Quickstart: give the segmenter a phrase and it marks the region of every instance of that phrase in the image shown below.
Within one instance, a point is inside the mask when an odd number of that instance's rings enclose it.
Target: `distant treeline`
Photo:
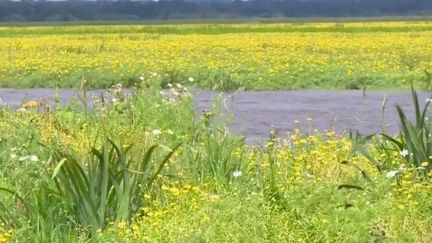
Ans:
[[[78,1],[74,0],[64,1],[31,1],[27,0],[17,1],[0,0],[0,21],[87,21],[120,20],[143,20],[166,19],[185,19],[202,18],[215,19],[238,18],[305,17],[346,17],[381,16],[430,15],[432,11],[432,0],[253,0],[249,1],[203,0],[190,1],[180,0],[140,1]]]

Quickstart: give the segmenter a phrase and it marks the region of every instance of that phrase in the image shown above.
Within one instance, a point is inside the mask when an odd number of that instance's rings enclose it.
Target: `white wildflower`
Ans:
[[[190,82],[194,82],[194,78],[193,77],[189,77],[188,80]]]
[[[390,179],[395,177],[399,171],[397,170],[392,170],[388,172],[387,171],[386,177]]]
[[[167,133],[171,135],[175,133],[170,129],[169,130],[168,128]]]
[[[142,81],[144,81],[146,79],[142,76],[141,76],[138,78]]]
[[[232,175],[233,175],[234,178],[240,177],[242,174],[242,172],[238,170],[237,170],[235,171],[234,171]]]
[[[16,154],[12,153],[10,156],[11,159],[16,159],[18,156]]]
[[[161,130],[158,129],[154,129],[152,132],[153,135],[158,135],[162,134]]]
[[[400,150],[400,154],[402,157],[406,157],[409,153],[408,150],[404,149],[401,151]]]
[[[18,113],[23,113],[28,112],[27,109],[26,109],[22,107],[18,109],[17,110]]]
[[[36,155],[32,155],[27,158],[32,162],[37,162],[39,160],[37,156]]]

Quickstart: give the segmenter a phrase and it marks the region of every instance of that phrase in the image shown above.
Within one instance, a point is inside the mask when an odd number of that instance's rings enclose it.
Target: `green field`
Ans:
[[[432,67],[431,23],[426,21],[389,22],[209,24],[25,26],[0,27],[0,86],[5,87],[79,87],[79,96],[66,104],[60,104],[60,97],[54,97],[54,105],[43,100],[26,100],[17,108],[8,107],[0,100],[0,242],[327,242],[429,242],[432,237],[432,126],[429,110],[430,101],[419,100],[414,91],[412,96],[416,114],[407,114],[399,108],[400,133],[396,137],[383,134],[365,136],[357,133],[337,134],[333,131],[312,132],[298,128],[278,138],[273,128],[260,144],[246,144],[245,138],[231,134],[227,128],[232,117],[219,106],[221,100],[216,100],[209,109],[196,115],[188,88],[196,87],[219,90],[330,89],[407,89],[412,85],[430,91]],[[87,96],[87,89],[106,88],[108,95]],[[408,122],[407,115],[415,117],[414,123]]]
[[[89,81],[92,88],[105,88],[119,82],[126,86],[132,86],[146,79],[157,77],[152,83],[164,87],[169,83],[180,83],[190,85],[187,80],[194,78],[193,86],[207,89],[230,90],[242,87],[249,90],[302,89],[386,89],[394,90],[408,89],[411,84],[426,90],[430,88],[432,64],[431,47],[430,43],[432,26],[429,21],[355,22],[345,22],[242,23],[188,24],[152,24],[90,25],[12,26],[0,27],[0,53],[6,58],[0,59],[0,86],[7,87],[78,87],[82,79]]]

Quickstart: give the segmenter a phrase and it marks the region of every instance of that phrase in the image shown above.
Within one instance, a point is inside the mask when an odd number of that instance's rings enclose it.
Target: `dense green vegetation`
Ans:
[[[123,24],[119,23],[110,25],[102,22],[99,25],[91,22],[86,24],[76,23],[69,25],[60,24],[56,25],[51,24],[35,26],[30,23],[26,23],[22,25],[12,26],[8,28],[0,29],[0,36],[7,37],[33,36],[54,35],[74,35],[97,34],[146,34],[195,35],[213,35],[243,33],[325,33],[358,33],[381,32],[405,32],[414,33],[419,32],[432,31],[432,24],[417,25],[420,21],[401,20],[393,21],[388,26],[383,21],[381,25],[377,25],[372,21],[369,26],[367,19],[362,19],[358,21],[359,25],[352,25],[357,22],[349,18],[346,22],[319,22],[315,23],[310,21],[306,22],[292,22],[284,23],[280,21],[265,23],[254,22],[238,23],[232,22],[224,23],[218,22],[206,24],[188,23],[178,25],[170,22],[157,24],[153,23],[130,23],[126,22]],[[425,19],[424,23],[430,22]],[[397,24],[403,22],[407,24]]]
[[[0,60],[0,85],[12,87],[80,87],[79,97],[66,105],[56,103],[52,107],[42,100],[29,101],[14,109],[0,105],[0,242],[287,242],[427,242],[431,239],[432,143],[432,123],[428,112],[430,100],[422,108],[414,90],[415,122],[410,122],[402,109],[398,108],[401,125],[400,135],[393,137],[387,135],[337,134],[332,131],[317,133],[296,129],[284,137],[275,137],[275,131],[269,131],[269,137],[261,144],[246,144],[244,138],[231,134],[223,121],[231,120],[221,113],[218,102],[198,116],[193,112],[190,94],[184,86],[228,90],[238,89],[359,88],[405,89],[413,83],[426,90],[431,88],[432,76],[430,35],[432,28],[429,22],[400,22],[389,22],[233,24],[137,25],[113,25],[0,27],[0,52],[4,58]],[[108,87],[109,95],[86,97],[88,87]]]
[[[132,95],[125,93],[119,84],[109,90],[112,96],[85,98],[85,83],[82,87],[80,98],[66,106],[25,105],[17,110],[0,107],[0,174],[0,241],[23,242],[230,242],[234,241],[263,242],[293,241],[298,242],[338,242],[342,241],[381,242],[427,242],[431,237],[431,154],[430,121],[413,93],[417,121],[413,124],[406,121],[404,111],[400,110],[402,129],[399,137],[378,136],[368,137],[353,133],[349,136],[340,136],[331,131],[320,134],[312,134],[299,130],[293,131],[288,137],[278,138],[270,130],[268,140],[263,144],[247,145],[242,138],[230,134],[220,121],[218,104],[198,117],[192,112],[190,96],[184,87],[177,85],[164,93],[145,82]],[[90,113],[82,105],[93,107]]]
[[[408,89],[412,83],[426,90],[431,88],[432,59],[430,42],[432,26],[430,21],[393,21],[389,22],[321,22],[216,24],[98,25],[9,26],[0,28],[0,54],[6,58],[0,59],[0,86],[5,87],[78,87],[81,80],[87,80],[93,88],[105,88],[119,82],[126,86],[133,86],[139,80],[152,76],[157,77],[160,86],[166,88],[167,83],[180,83],[208,89],[231,90],[242,87],[251,90],[300,89]]]

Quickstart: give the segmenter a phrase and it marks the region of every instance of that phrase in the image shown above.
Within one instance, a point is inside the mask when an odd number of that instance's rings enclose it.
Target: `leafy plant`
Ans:
[[[93,148],[88,160],[82,162],[72,154],[56,150],[51,160],[55,164],[51,177],[38,185],[32,194],[25,198],[10,190],[4,188],[0,189],[14,195],[23,204],[25,215],[29,220],[36,224],[36,228],[52,229],[56,227],[53,222],[57,222],[59,218],[66,218],[69,222],[88,229],[94,235],[98,229],[104,229],[108,222],[128,222],[136,212],[144,204],[143,192],[150,189],[152,185],[170,159],[174,152],[179,148],[180,144],[171,149],[161,145],[153,145],[145,152],[142,161],[137,161],[127,154],[132,146],[124,147],[117,144],[110,139],[106,140],[100,149]],[[154,152],[158,146],[170,151],[162,159],[159,164],[151,164],[155,160]],[[0,220],[7,222],[8,218],[15,220],[8,211],[0,215]],[[5,204],[1,203],[0,208],[5,208]],[[45,224],[52,223],[49,227]]]
[[[371,140],[374,136],[374,134],[368,135],[363,135],[356,131],[357,132],[350,131],[349,136],[349,137],[351,141],[351,149],[353,153],[357,153],[360,154],[368,159],[371,164],[375,166],[377,170],[381,172],[382,170],[382,164],[373,157],[370,153],[368,146],[367,146]]]
[[[267,155],[269,164],[268,177],[266,180],[263,180],[263,193],[266,199],[272,207],[283,210],[286,209],[287,201],[284,195],[282,190],[278,187],[278,183],[277,172],[279,168],[278,163],[278,158],[277,154],[279,149],[277,145],[278,139],[276,135],[276,130],[272,127],[269,134],[269,138],[267,142],[264,147],[263,154],[265,153]]]
[[[425,74],[422,80],[423,82],[423,90],[430,91],[432,80],[432,70],[428,70],[426,69],[425,68],[424,73]]]
[[[140,163],[129,158],[127,155],[129,148],[124,149],[123,147],[118,145],[108,138],[106,142],[99,151],[93,147],[91,158],[82,164],[70,155],[57,152],[56,159],[57,163],[52,176],[57,188],[57,195],[66,201],[71,203],[72,214],[78,221],[81,225],[89,226],[94,230],[105,228],[108,219],[117,222],[129,221],[132,216],[140,207],[143,199],[142,195],[143,191],[149,188],[167,163],[172,155],[180,145],[175,146],[163,159],[157,167],[152,171],[151,161],[153,152],[158,145],[151,146],[146,152],[143,159]]]
[[[231,111],[226,103],[226,99],[222,95],[213,101],[212,105],[209,110],[204,110],[190,146],[186,147],[189,151],[187,154],[194,156],[189,160],[192,162],[191,166],[197,173],[200,179],[209,178],[219,180],[222,184],[228,182],[233,179],[232,174],[233,172],[241,169],[243,157],[244,146],[246,142],[244,137],[231,134],[224,124],[231,123]],[[222,103],[225,110],[221,108]]]
[[[401,125],[399,139],[395,138],[383,133],[382,136],[389,141],[393,143],[400,152],[402,156],[404,156],[408,162],[413,163],[417,168],[424,162],[430,162],[432,154],[432,125],[427,116],[427,112],[429,105],[429,101],[422,109],[420,106],[417,93],[412,86],[412,96],[415,112],[415,123],[411,123],[407,117],[407,116],[400,106],[396,106]]]

